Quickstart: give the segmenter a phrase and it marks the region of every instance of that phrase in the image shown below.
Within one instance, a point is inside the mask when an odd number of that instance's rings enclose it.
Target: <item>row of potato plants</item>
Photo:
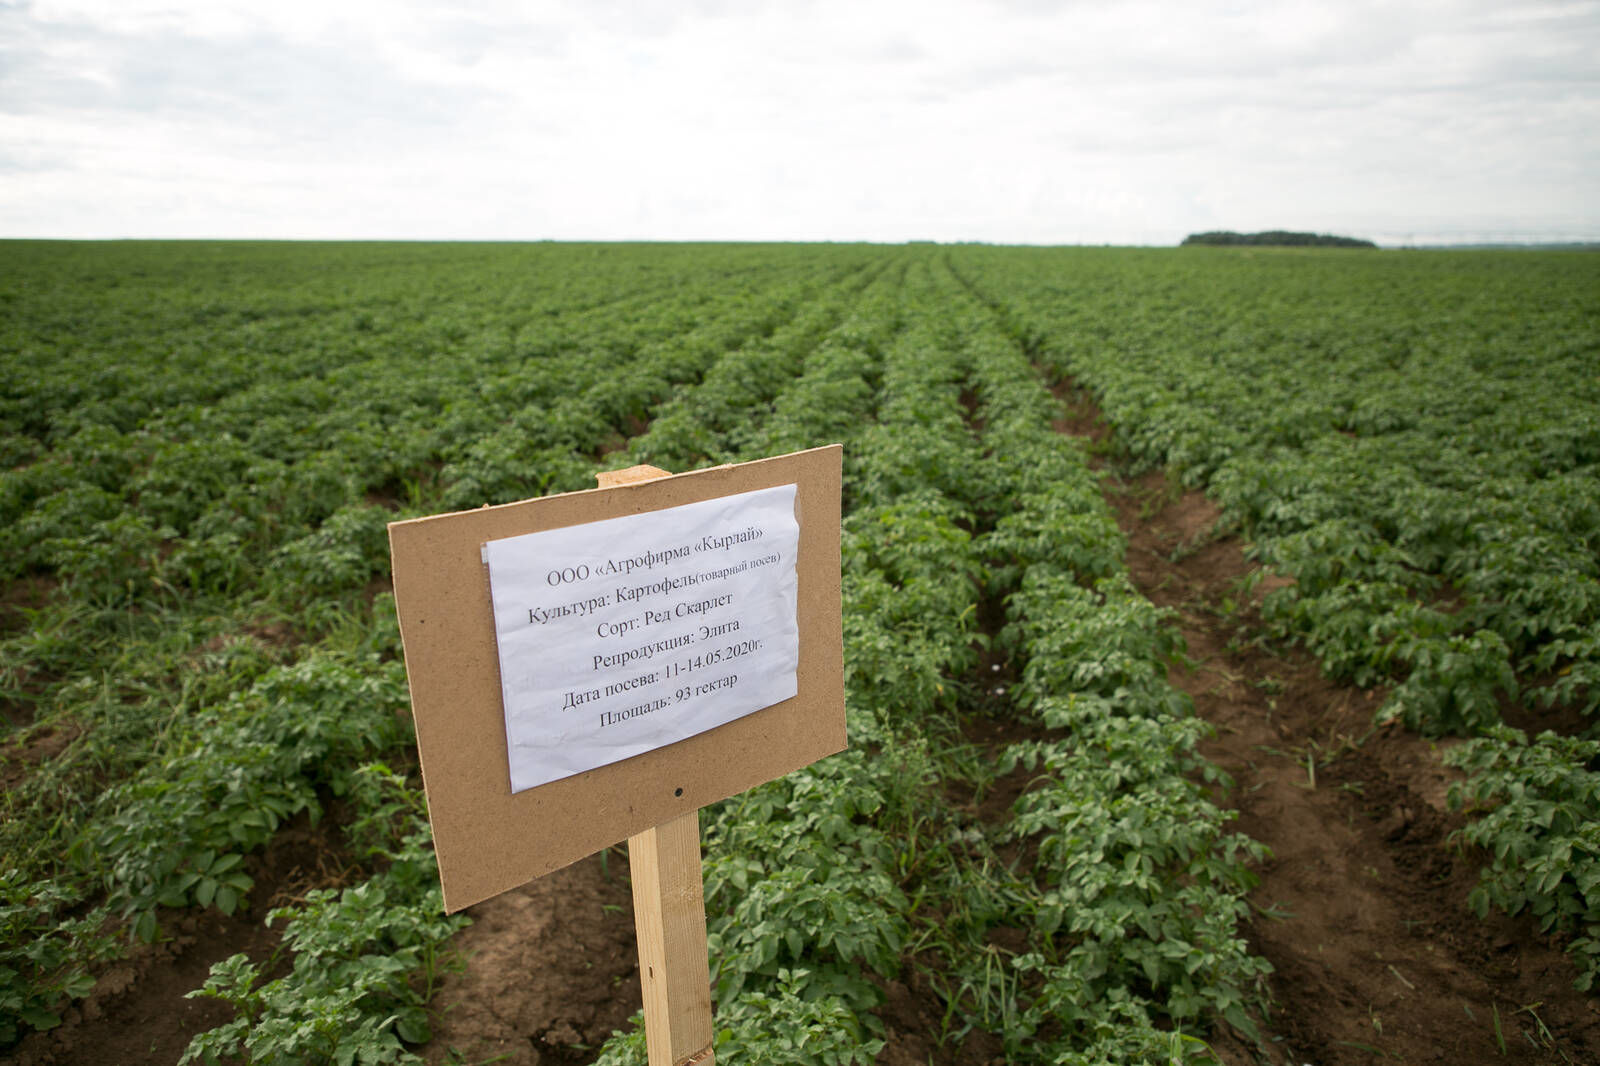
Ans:
[[[1583,989],[1600,976],[1600,851],[1592,828],[1600,819],[1600,781],[1589,745],[1547,728],[1533,738],[1501,721],[1505,706],[1536,723],[1546,708],[1563,707],[1591,717],[1600,709],[1600,387],[1594,293],[1600,270],[1593,257],[1441,254],[1355,258],[1336,254],[1199,252],[1106,255],[1059,250],[1025,255],[981,255],[959,267],[1041,359],[1091,391],[1131,460],[1166,466],[1215,498],[1263,562],[1294,582],[1266,598],[1263,614],[1274,633],[1304,641],[1330,675],[1363,686],[1389,686],[1379,714],[1424,732],[1476,738],[1448,758],[1469,775],[1452,799],[1480,815],[1461,836],[1489,856],[1471,905],[1533,912],[1544,929],[1567,935]]]
[[[1265,961],[1250,956],[1238,927],[1249,914],[1243,896],[1256,882],[1248,866],[1265,858],[1264,848],[1224,827],[1234,815],[1215,805],[1206,784],[1227,785],[1226,778],[1194,749],[1206,731],[1187,697],[1166,682],[1167,664],[1181,649],[1171,620],[1135,591],[1121,557],[1124,543],[1080,446],[1054,430],[1060,407],[1033,372],[1027,356],[988,311],[973,305],[964,339],[979,399],[988,472],[1002,514],[982,546],[1008,600],[1004,643],[1022,665],[1014,704],[1060,735],[1011,747],[1004,760],[1047,771],[1017,802],[1009,834],[1038,842],[1035,880],[1044,890],[1034,910],[1036,926],[1058,950],[1016,960],[1044,978],[1021,1037],[1032,1043],[1047,1026],[1071,1021],[1092,1040],[1083,1061],[1148,1061],[1173,1046],[1173,1030],[1203,1032],[1220,1020],[1253,1034],[1250,1013],[1263,1005]]]
[[[877,990],[865,972],[892,973],[906,935],[906,902],[894,875],[896,840],[884,831],[883,813],[908,804],[926,774],[901,777],[881,773],[857,748],[707,809],[703,815],[705,896],[715,998],[718,1055],[731,1061],[871,1063],[881,1048]],[[853,432],[871,421],[875,392],[864,380],[898,326],[895,310],[901,268],[869,287],[852,313],[814,348],[759,363],[731,357],[708,374],[701,386],[672,399],[614,463],[647,462],[674,470],[782,453],[829,442],[826,428],[847,427]],[[613,1038],[599,1056],[602,1064],[644,1061],[643,1029],[637,1018],[633,1029]],[[853,745],[865,724],[852,705],[850,721]]]
[[[38,305],[25,301],[5,334],[6,353],[38,362],[45,371],[9,382],[1,409],[13,465],[0,476],[7,579],[39,582],[52,592],[3,643],[6,694],[30,712],[31,732],[64,731],[74,743],[6,789],[0,909],[0,1045],[56,1023],[64,1004],[91,991],[96,965],[125,949],[118,929],[158,937],[160,908],[211,907],[233,913],[253,886],[244,862],[290,817],[315,817],[337,796],[364,825],[381,793],[359,787],[371,758],[396,759],[408,744],[403,673],[388,595],[368,596],[388,566],[383,524],[401,515],[527,496],[529,471],[569,489],[592,477],[593,457],[676,384],[693,379],[721,353],[769,334],[860,287],[870,263],[837,259],[769,265],[702,254],[701,283],[686,295],[668,279],[632,295],[615,275],[632,275],[644,254],[592,279],[603,300],[588,310],[570,287],[528,307],[516,303],[527,280],[570,274],[570,257],[545,257],[495,302],[476,289],[485,317],[438,320],[439,303],[458,308],[465,281],[446,293],[397,291],[397,278],[427,279],[428,249],[393,257],[408,264],[360,291],[391,309],[392,325],[340,326],[358,301],[303,307],[320,290],[274,273],[253,248],[222,257],[242,280],[238,289],[209,287],[186,269],[172,270],[171,288],[107,293],[93,315],[45,284]],[[391,964],[405,950],[381,939],[364,945],[345,912],[368,908],[378,930],[418,929],[424,955],[455,923],[433,923],[418,864],[432,868],[426,837],[371,835],[366,865],[386,867],[364,885],[313,900],[305,921],[348,931],[341,948],[321,934],[302,944],[291,919],[296,975],[273,984],[321,1015],[303,1052],[345,1028],[351,1008],[382,1022],[388,995],[415,1008],[417,998]],[[151,357],[153,344],[212,348],[199,375],[196,356]],[[346,979],[355,964],[386,972],[387,994]],[[538,430],[484,441],[518,416]],[[75,264],[49,259],[39,277],[71,276]],[[172,269],[158,249],[125,263]],[[349,1039],[397,1047],[389,1029]],[[51,373],[74,403],[46,398]],[[323,1003],[302,968],[319,966]],[[740,261],[761,281],[731,282]],[[361,271],[321,275],[357,286]],[[258,1024],[261,1048],[282,1043]],[[519,340],[505,322],[536,325]],[[302,263],[318,264],[318,249],[300,249]],[[94,346],[117,344],[115,364]],[[301,637],[280,647],[274,629]],[[227,993],[243,1003],[243,977]]]
[[[947,792],[955,779],[991,780],[999,771],[960,739],[959,718],[977,702],[972,677],[985,636],[977,627],[978,601],[1092,552],[1107,577],[1122,574],[1119,537],[1080,455],[1050,429],[1055,405],[1019,352],[1003,343],[982,361],[948,318],[960,291],[920,260],[911,264],[903,288],[809,355],[766,410],[747,407],[742,394],[698,389],[673,403],[630,448],[629,459],[678,465],[749,458],[842,438],[846,444],[845,597],[846,694],[852,750],[708,811],[707,910],[717,989],[719,1051],[746,1061],[870,1061],[880,1048],[879,981],[899,976],[913,950],[938,956],[931,975],[946,991],[952,1037],[976,1024],[996,1032],[1015,1061],[1144,1061],[1157,1052],[1181,1061],[1203,1045],[1164,1026],[1200,1031],[1224,1017],[1248,1029],[1244,1007],[1258,1004],[1260,961],[1249,959],[1236,933],[1250,844],[1218,833],[1223,817],[1186,774],[1204,768],[1192,750],[1196,724],[1169,688],[1162,714],[1117,717],[1089,743],[1066,738],[1003,756],[1040,763],[1039,782],[1000,834],[1038,841],[1038,869],[1018,871],[999,861],[989,837],[996,831],[950,803]],[[1146,604],[1109,622],[1152,685],[1172,647],[1159,616]],[[1061,649],[1039,645],[1058,624],[1084,621],[1055,614],[1051,595],[1040,594],[1019,617],[1018,654],[1054,663]],[[992,391],[983,408],[1006,425],[992,436],[976,434],[961,400],[973,387]],[[998,925],[1022,929],[1040,948],[1004,958],[988,940]],[[642,1061],[638,1028],[608,1045],[603,1063]],[[1036,512],[997,533],[992,520],[1031,496]],[[1095,675],[1099,649],[1088,643],[1070,649],[1078,670]],[[1106,778],[1110,736],[1137,759]],[[1055,700],[1072,701],[1082,685],[1035,679]],[[1167,806],[1144,821],[1151,790],[1166,790]],[[1068,515],[1079,535],[1054,556]],[[1026,701],[1001,713],[1035,713]]]
[[[1034,869],[998,924],[1032,929],[1036,949],[1012,960],[1031,996],[1008,1029],[1008,1051],[1032,1050],[1069,1061],[1147,1061],[1204,1048],[1191,1040],[1223,1019],[1249,1032],[1248,1009],[1261,1007],[1262,961],[1250,958],[1236,928],[1246,909],[1240,897],[1253,882],[1245,864],[1262,856],[1258,846],[1221,830],[1228,817],[1211,802],[1202,783],[1223,778],[1192,750],[1203,730],[1186,698],[1166,684],[1166,663],[1179,649],[1169,621],[1133,590],[1122,561],[1123,541],[1078,445],[1053,430],[1060,411],[1023,352],[951,278],[945,295],[947,344],[964,352],[985,454],[980,481],[992,495],[978,549],[985,559],[989,596],[1005,600],[1007,624],[999,636],[1018,673],[1010,712],[1031,718],[1049,730],[1047,739],[1015,743],[1002,754],[999,771],[1020,766],[1036,774],[1015,805],[1002,837],[1028,843]]]

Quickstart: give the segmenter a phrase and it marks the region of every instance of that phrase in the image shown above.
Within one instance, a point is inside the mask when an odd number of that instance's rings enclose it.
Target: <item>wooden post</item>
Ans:
[[[648,1051],[649,1066],[711,1066],[713,1030],[697,810],[630,837],[628,845]]]
[[[628,846],[649,1064],[655,1066],[714,1066],[712,1015],[697,810],[630,837]],[[636,466],[622,470],[601,472],[596,476],[602,488],[642,482],[671,475],[651,466]]]

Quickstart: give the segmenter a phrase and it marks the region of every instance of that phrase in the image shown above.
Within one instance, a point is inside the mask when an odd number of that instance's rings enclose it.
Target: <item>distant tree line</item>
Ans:
[[[1249,234],[1245,234],[1229,231],[1213,231],[1188,235],[1181,245],[1248,246],[1312,246],[1358,248],[1377,248],[1373,241],[1348,237],[1301,232],[1274,230]]]

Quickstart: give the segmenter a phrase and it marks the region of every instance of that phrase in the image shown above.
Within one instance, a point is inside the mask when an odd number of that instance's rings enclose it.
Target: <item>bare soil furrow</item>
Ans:
[[[1128,567],[1141,592],[1172,612],[1186,643],[1189,662],[1173,666],[1170,676],[1217,731],[1202,752],[1235,779],[1225,802],[1239,810],[1238,828],[1274,851],[1253,894],[1252,948],[1276,968],[1270,982],[1275,1007],[1264,1023],[1265,1050],[1237,1034],[1219,1034],[1217,1050],[1228,1063],[1304,1063],[1339,1066],[1385,1062],[1579,1063],[1600,1061],[1600,1006],[1571,987],[1576,971],[1526,916],[1477,918],[1466,905],[1482,857],[1459,849],[1449,837],[1463,822],[1444,800],[1452,774],[1437,757],[1449,740],[1433,741],[1371,721],[1384,693],[1332,683],[1306,653],[1264,641],[1257,607],[1262,594],[1282,580],[1259,573],[1213,503],[1156,471],[1132,478],[1109,477],[1105,489],[1128,541]],[[1059,429],[1104,442],[1110,434],[1089,401],[1068,387],[1058,392],[1068,407]]]
[[[474,921],[450,942],[467,966],[445,978],[430,1007],[435,1013],[434,1039],[422,1050],[427,1063],[494,1061],[509,1066],[591,1063],[597,1047],[642,1007],[626,850],[619,845],[603,856],[595,855],[468,909]]]

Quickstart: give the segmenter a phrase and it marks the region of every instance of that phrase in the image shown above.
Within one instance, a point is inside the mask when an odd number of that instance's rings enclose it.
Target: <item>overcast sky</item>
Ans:
[[[975,240],[1014,243],[1173,243],[1196,230],[1290,228],[1366,236],[1383,242],[1600,238],[1600,2],[1192,0],[1184,3],[694,2],[461,3],[321,0],[0,0],[0,236],[512,239]]]

